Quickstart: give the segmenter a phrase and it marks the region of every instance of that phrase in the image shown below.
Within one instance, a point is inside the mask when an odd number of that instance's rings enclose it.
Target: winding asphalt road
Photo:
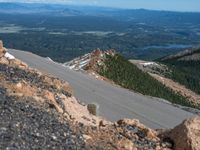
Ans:
[[[30,66],[46,73],[53,75],[70,83],[75,92],[75,96],[81,101],[87,103],[97,103],[99,106],[99,115],[100,115],[112,121],[115,121],[124,118],[134,118],[138,119],[143,123],[148,126],[152,128],[171,128],[179,124],[185,119],[193,116],[193,114],[180,109],[169,104],[158,100],[154,98],[144,96],[119,87],[114,86],[106,82],[94,79],[94,78],[86,74],[74,71],[64,67],[60,64],[55,63],[49,60],[31,53],[17,50],[9,49],[9,52],[17,58],[25,62]]]

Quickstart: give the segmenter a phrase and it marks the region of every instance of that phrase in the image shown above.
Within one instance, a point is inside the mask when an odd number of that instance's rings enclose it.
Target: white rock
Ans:
[[[9,60],[11,60],[15,59],[15,57],[9,53],[7,51],[4,56]]]

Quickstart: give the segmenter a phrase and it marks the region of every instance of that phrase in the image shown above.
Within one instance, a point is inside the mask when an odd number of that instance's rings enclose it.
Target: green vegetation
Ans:
[[[172,72],[170,73],[172,74],[167,75],[167,77],[172,79],[177,82],[178,82],[183,85],[185,85],[185,86],[198,94],[200,94],[200,61],[173,61],[166,63]]]
[[[165,99],[173,103],[179,104],[181,105],[193,107],[192,106],[182,95],[177,94],[162,84],[146,73],[143,72],[123,57],[118,54],[114,56],[106,55],[106,57],[104,65],[100,66],[101,67],[100,72],[101,75],[106,77],[112,80],[117,84],[125,88],[130,89],[143,94],[161,98]]]

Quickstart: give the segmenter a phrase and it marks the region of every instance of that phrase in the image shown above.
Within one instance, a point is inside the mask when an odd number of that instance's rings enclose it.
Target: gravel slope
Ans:
[[[0,126],[0,150],[7,149],[18,149],[22,150],[37,149],[79,149],[85,149],[85,144],[81,132],[81,128],[79,131],[73,132],[73,127],[71,123],[66,121],[62,123],[58,120],[59,117],[57,112],[53,108],[50,113],[46,111],[44,107],[39,108],[31,102],[31,98],[29,99],[18,100],[14,98],[9,98],[4,96],[4,90],[0,88],[0,121],[1,119]]]

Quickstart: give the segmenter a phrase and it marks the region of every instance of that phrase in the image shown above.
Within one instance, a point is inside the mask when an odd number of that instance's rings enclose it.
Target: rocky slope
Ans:
[[[115,55],[115,50],[113,50],[101,51],[100,49],[96,49],[90,53],[86,54],[83,56],[81,56],[63,64],[65,66],[73,70],[77,71],[81,71],[85,72],[90,75],[96,78],[97,79],[101,80],[105,80],[112,83],[110,80],[100,75],[99,74],[99,66],[103,64],[104,63],[105,55]]]
[[[65,82],[36,70],[32,69],[22,62],[6,52],[6,50],[1,43],[0,52],[0,120],[4,120],[0,122],[0,149],[72,149],[117,149],[121,150],[148,149],[171,149],[179,147],[179,140],[184,137],[178,137],[174,139],[169,132],[176,132],[176,127],[175,129],[163,132],[150,129],[141,124],[136,120],[123,119],[115,123],[108,122],[100,117],[90,114],[86,106],[84,106],[77,101],[69,84]],[[194,130],[186,131],[184,132],[190,134],[192,139],[188,139],[185,133],[183,136],[187,139],[193,142],[188,142],[183,145],[183,149],[190,146],[194,149],[200,146],[198,142],[199,128],[200,124],[199,123],[200,118],[195,118],[195,121],[184,125],[190,128],[195,127]]]
[[[200,46],[197,46],[190,49],[187,49],[178,53],[173,55],[167,56],[161,59],[163,61],[169,61],[173,60],[182,61],[200,61]]]

